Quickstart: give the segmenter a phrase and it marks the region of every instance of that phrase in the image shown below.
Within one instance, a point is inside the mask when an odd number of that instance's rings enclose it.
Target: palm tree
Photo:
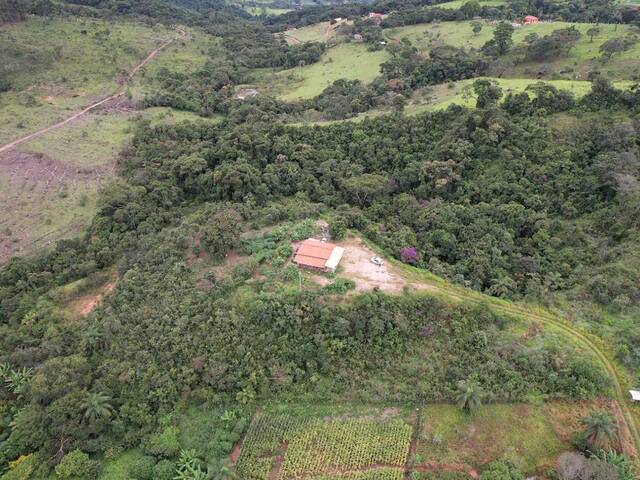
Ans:
[[[114,408],[111,404],[111,398],[107,395],[101,392],[96,393],[87,393],[87,394],[81,406],[84,411],[84,418],[90,422],[93,422],[100,418],[108,418],[112,416],[114,412]]]
[[[5,378],[5,382],[10,390],[17,396],[21,397],[25,391],[29,380],[33,373],[33,369],[24,367],[18,370],[13,370],[8,373]]]
[[[614,417],[603,411],[595,411],[582,419],[581,422],[585,427],[584,435],[587,442],[592,448],[601,449],[605,449],[610,447],[612,442],[618,438],[618,426]]]
[[[482,393],[479,385],[476,382],[462,381],[458,383],[458,394],[456,398],[456,402],[459,407],[466,412],[469,413],[481,406],[481,399]]]

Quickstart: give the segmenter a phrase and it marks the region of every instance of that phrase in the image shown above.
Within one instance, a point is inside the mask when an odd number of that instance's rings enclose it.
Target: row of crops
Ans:
[[[382,468],[363,472],[358,472],[346,473],[338,475],[322,475],[317,477],[313,477],[312,480],[404,480],[404,470],[398,468],[394,469],[390,468]]]
[[[239,477],[254,480],[268,480],[275,464],[281,464],[277,480],[295,480],[305,478],[317,480],[333,480],[332,472],[354,472],[346,476],[342,474],[336,478],[354,480],[398,480],[402,478],[403,468],[407,461],[412,432],[412,427],[401,419],[390,419],[386,420],[366,418],[330,419],[261,414],[252,423],[245,437],[242,450],[236,466]],[[385,466],[367,471],[363,471],[373,466]]]

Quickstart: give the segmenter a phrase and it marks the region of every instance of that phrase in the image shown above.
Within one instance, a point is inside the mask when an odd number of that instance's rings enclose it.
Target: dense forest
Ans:
[[[343,297],[353,286],[345,279],[307,292],[296,288],[297,271],[284,265],[292,253],[291,243],[313,234],[310,220],[325,219],[336,241],[355,232],[401,262],[469,288],[501,298],[591,312],[586,321],[616,343],[618,358],[636,373],[640,367],[640,327],[636,322],[604,325],[605,315],[634,316],[640,309],[640,88],[620,89],[594,74],[590,92],[581,99],[545,83],[532,83],[524,93],[505,92],[489,80],[474,81],[475,109],[452,106],[442,111],[405,117],[395,96],[423,86],[481,76],[502,53],[499,34],[478,52],[443,45],[423,57],[409,41],[388,47],[393,53],[372,85],[339,79],[314,99],[289,103],[265,96],[239,101],[231,89],[248,81],[254,68],[289,68],[318,61],[327,46],[316,43],[289,45],[272,31],[346,15],[398,9],[402,24],[444,12],[425,1],[393,1],[300,10],[261,24],[219,1],[146,1],[74,0],[65,3],[95,15],[142,15],[158,21],[196,25],[222,40],[199,71],[186,73],[163,68],[157,76],[159,90],[146,96],[141,106],[168,106],[206,116],[225,115],[219,123],[201,121],[162,126],[139,121],[132,142],[119,157],[118,178],[101,190],[98,212],[83,237],[59,242],[53,250],[33,257],[16,257],[0,269],[0,474],[9,462],[30,454],[29,478],[46,478],[54,466],[60,478],[97,478],[101,459],[120,449],[140,448],[147,462],[138,478],[174,478],[179,452],[174,419],[178,406],[192,403],[226,411],[216,437],[201,446],[200,457],[220,461],[209,469],[218,472],[246,424],[250,405],[272,398],[401,404],[453,400],[461,384],[480,385],[486,402],[593,398],[609,394],[612,383],[594,358],[557,335],[473,303],[453,303],[423,294],[386,295],[379,291]],[[610,1],[510,3],[495,14],[500,20],[534,7],[539,13],[575,21],[638,21],[617,16]],[[62,311],[66,287],[76,281],[91,289],[107,278],[118,279],[110,300],[87,316],[70,323]],[[396,111],[373,119],[320,126],[286,125],[310,110],[321,111],[330,119],[348,118],[387,102]],[[203,252],[222,263],[231,250],[249,258],[226,275],[196,275],[189,260]],[[62,2],[24,2],[1,21],[18,21],[30,12],[64,13]],[[532,47],[532,53],[572,41],[575,31],[562,29]],[[259,265],[273,267],[273,278],[255,281]]]

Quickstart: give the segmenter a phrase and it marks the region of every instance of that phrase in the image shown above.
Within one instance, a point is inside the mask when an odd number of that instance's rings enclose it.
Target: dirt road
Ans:
[[[177,37],[167,41],[153,51],[141,62],[135,66],[129,73],[127,77],[126,82],[122,82],[122,87],[119,91],[108,96],[74,114],[62,121],[34,132],[0,147],[0,153],[11,149],[21,144],[64,126],[83,116],[89,112],[102,105],[125,94],[126,89],[124,85],[134,77],[140,69],[156,57],[158,53],[172,45],[177,39]],[[185,38],[187,34],[183,29],[177,29],[181,39]]]

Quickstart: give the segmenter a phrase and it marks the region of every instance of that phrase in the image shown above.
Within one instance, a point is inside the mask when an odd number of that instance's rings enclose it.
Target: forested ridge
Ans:
[[[339,80],[311,101],[285,102],[266,95],[240,101],[233,93],[258,68],[289,68],[318,61],[327,46],[317,43],[290,45],[269,30],[280,28],[275,20],[262,25],[218,1],[139,2],[83,1],[63,2],[99,15],[141,15],[163,22],[173,18],[221,38],[196,71],[160,70],[157,91],[146,95],[140,106],[168,106],[222,119],[161,125],[138,121],[132,141],[118,158],[118,176],[101,190],[98,212],[83,237],[59,242],[50,252],[14,258],[0,269],[0,471],[3,479],[26,478],[97,478],[105,462],[126,451],[138,451],[143,458],[126,474],[134,478],[228,478],[227,458],[258,404],[271,401],[358,402],[384,406],[456,401],[461,387],[481,389],[485,403],[596,399],[610,395],[611,381],[595,358],[551,331],[473,303],[454,303],[423,293],[353,292],[354,282],[337,274],[309,288],[291,262],[292,244],[317,233],[315,221],[326,221],[334,241],[355,234],[378,246],[387,256],[461,286],[509,300],[572,311],[589,328],[613,344],[616,358],[634,374],[640,367],[640,328],[634,320],[640,310],[640,89],[618,89],[602,76],[594,73],[589,93],[579,99],[546,83],[533,83],[524,93],[507,92],[488,80],[473,81],[474,108],[454,107],[407,117],[398,103],[392,112],[375,118],[317,126],[286,124],[311,108],[326,112],[328,118],[343,119],[380,105],[389,90],[409,92],[421,86],[477,77],[501,54],[498,35],[479,53],[442,45],[425,58],[408,42],[400,42],[372,85]],[[210,436],[185,453],[178,426],[185,411],[194,406],[218,413]],[[68,315],[69,292],[88,292],[109,282],[113,289],[106,301],[86,315]],[[608,21],[600,1],[559,14]],[[279,17],[282,25],[322,20],[316,7]],[[68,13],[60,2],[33,2],[8,22],[51,5],[51,15]],[[344,6],[350,12],[400,8],[399,2],[379,2],[369,6]],[[400,16],[431,5],[417,1],[402,6]],[[203,476],[184,474],[181,465],[197,465]],[[575,32],[562,30],[552,40],[563,41]],[[228,266],[230,254],[243,260]],[[547,2],[535,7],[553,13]],[[574,443],[587,451],[584,438]]]

